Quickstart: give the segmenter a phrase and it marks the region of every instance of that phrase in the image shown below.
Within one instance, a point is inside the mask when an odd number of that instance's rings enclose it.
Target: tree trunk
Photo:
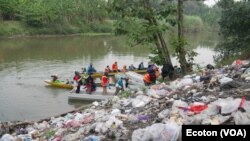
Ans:
[[[184,41],[183,24],[183,0],[178,0],[178,41],[177,52],[179,56],[179,61],[182,71],[182,72],[184,75],[187,71],[188,64],[186,60],[186,52],[184,48]]]
[[[170,54],[167,47],[166,43],[163,37],[162,33],[158,32],[160,33],[156,33],[153,35],[153,39],[154,38],[157,49],[161,52],[161,54],[163,57],[165,62],[163,63],[168,63],[172,65],[172,60],[171,62]],[[146,20],[148,20],[151,25],[159,26],[158,25],[158,24],[154,16],[152,16],[152,10],[150,6],[149,0],[144,0],[144,4],[146,9],[149,13],[146,18]]]

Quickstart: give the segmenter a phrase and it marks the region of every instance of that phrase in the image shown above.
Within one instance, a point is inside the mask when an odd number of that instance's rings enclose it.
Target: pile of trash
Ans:
[[[133,91],[130,97],[115,96],[111,99],[99,102],[93,102],[88,108],[72,113],[68,113],[63,116],[49,118],[51,119],[33,123],[27,122],[16,123],[10,122],[0,123],[0,141],[31,141],[35,140],[48,141],[74,141],[78,140],[85,141],[118,140],[147,141],[151,140],[156,141],[162,140],[167,141],[172,141],[181,140],[181,125],[222,125],[229,124],[233,125],[250,124],[250,102],[249,87],[250,69],[242,66],[235,65],[211,70],[206,69],[203,74],[199,73],[187,76],[168,83],[159,83],[145,88],[141,90]]]

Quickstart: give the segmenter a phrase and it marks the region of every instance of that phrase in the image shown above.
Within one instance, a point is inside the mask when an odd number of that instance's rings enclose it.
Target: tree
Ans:
[[[182,73],[185,74],[187,70],[187,69],[189,66],[186,60],[186,52],[184,48],[184,41],[183,24],[183,0],[178,0],[178,44],[176,48],[176,52],[178,53],[179,61],[182,69]]]
[[[233,0],[220,0],[218,4],[222,9],[222,13],[221,18],[219,22],[220,28],[220,34],[223,39],[218,45],[216,48],[221,54],[221,58],[216,58],[218,59],[217,61],[223,60],[224,57],[241,54],[246,50],[250,49],[249,43],[250,44],[250,14],[250,2],[248,1],[240,1],[236,2]]]
[[[0,0],[0,17],[2,14],[3,20],[14,20],[16,17],[17,9],[19,2],[18,0]]]
[[[202,2],[204,1],[185,1],[184,4],[184,13],[185,15],[198,16],[202,19],[203,22],[214,29],[217,29],[219,25],[218,26],[218,21],[220,17],[220,13],[221,7],[220,9],[216,3],[213,7],[209,7]]]
[[[109,0],[111,12],[116,15],[113,16],[117,18],[116,29],[116,33],[121,34],[119,33],[124,33],[128,35],[131,45],[144,44],[154,44],[156,48],[153,49],[158,55],[150,59],[152,59],[156,63],[160,65],[167,63],[172,64],[169,51],[165,40],[162,34],[167,30],[169,26],[175,24],[175,19],[174,15],[176,11],[174,3],[160,0],[123,0],[119,1],[113,0]]]

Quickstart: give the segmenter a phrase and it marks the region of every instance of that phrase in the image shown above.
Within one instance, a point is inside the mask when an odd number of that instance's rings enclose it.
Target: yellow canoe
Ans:
[[[66,84],[63,82],[53,82],[50,80],[45,80],[44,82],[50,85],[51,86],[61,88],[69,89],[73,89],[74,86],[71,84]]]

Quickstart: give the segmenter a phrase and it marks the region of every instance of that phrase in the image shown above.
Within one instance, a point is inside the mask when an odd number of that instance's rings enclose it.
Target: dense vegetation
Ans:
[[[222,39],[219,44],[218,43],[216,50],[220,53],[217,57],[216,59],[218,62],[225,61],[231,61],[237,57],[237,58],[241,58],[245,59],[250,57],[249,51],[250,47],[250,2],[247,0],[240,1],[236,2],[232,0],[219,0],[221,1],[217,4],[222,8],[222,12],[221,17],[219,22],[220,28],[220,34]]]
[[[205,5],[200,1],[185,1],[184,4],[184,13],[185,15],[189,15],[190,18],[189,19],[187,18],[183,21],[186,22],[187,22],[186,27],[187,28],[192,25],[194,24],[198,24],[196,25],[195,26],[200,30],[202,30],[217,31],[219,27],[218,23],[221,13],[221,8],[217,6],[219,5],[214,5],[213,7],[209,7]],[[195,21],[197,22],[194,22]],[[202,25],[203,24],[205,25]]]
[[[113,22],[117,19],[113,15],[109,15],[107,11],[107,1],[103,0],[31,0],[33,1],[25,0],[0,0],[0,36],[26,35],[47,34],[63,34],[86,33],[92,32],[93,33],[109,33],[113,31]],[[185,31],[193,32],[197,32],[202,31],[204,27],[214,29],[214,24],[209,23],[214,21],[219,16],[215,12],[214,8],[209,8],[201,2],[197,1],[184,1],[184,19]],[[172,3],[176,3],[176,1],[167,1],[165,2]]]
[[[33,1],[25,0],[0,0],[0,35],[24,34],[70,34],[75,33],[98,32],[111,32],[112,28],[111,23],[106,20],[107,14],[105,7],[106,2],[102,0],[31,0]]]

